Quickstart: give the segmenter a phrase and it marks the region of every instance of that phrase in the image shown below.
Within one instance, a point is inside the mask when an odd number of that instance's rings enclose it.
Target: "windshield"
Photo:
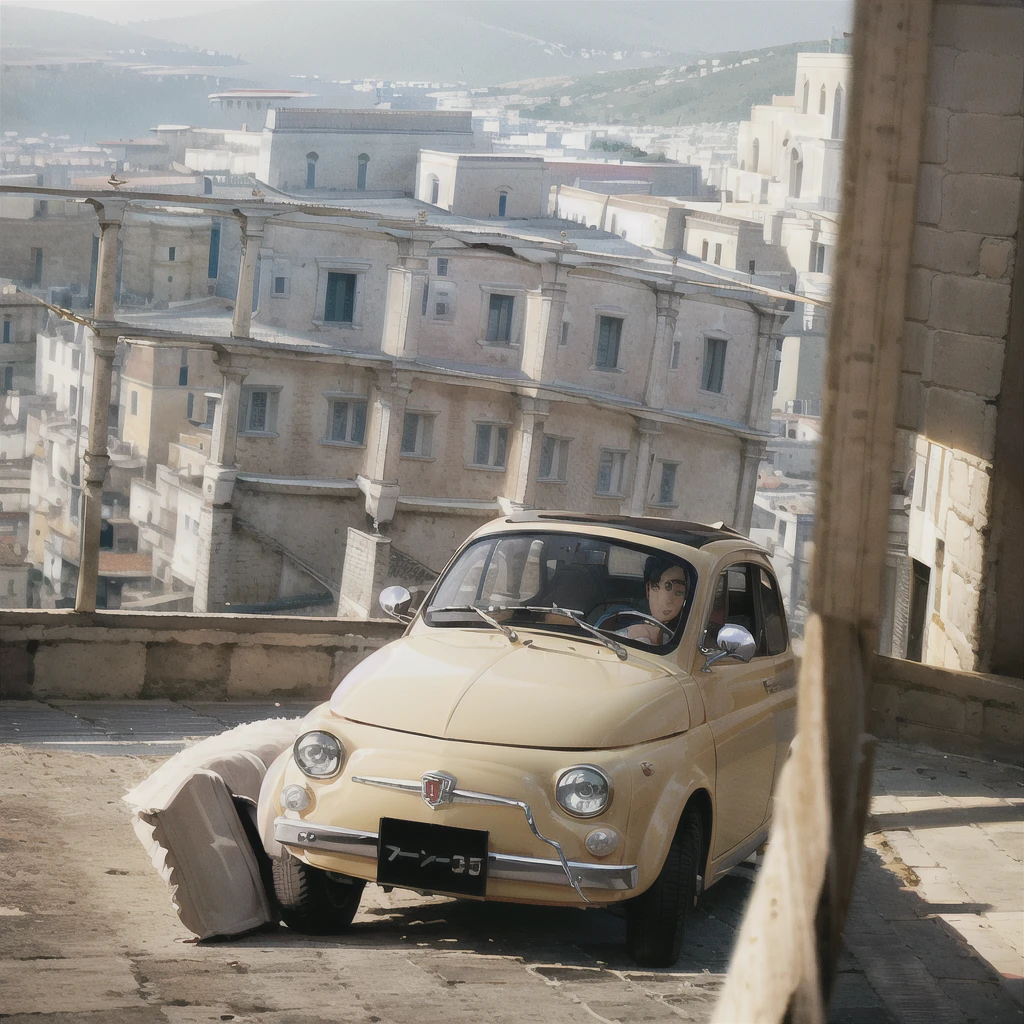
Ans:
[[[650,547],[621,543],[583,534],[519,532],[482,538],[467,547],[444,574],[423,613],[427,625],[488,628],[488,622],[471,609],[481,608],[505,625],[554,630],[584,637],[588,633],[565,614],[547,613],[546,609],[564,609],[603,633],[637,647],[667,651],[676,645],[683,633],[698,578],[690,563]]]

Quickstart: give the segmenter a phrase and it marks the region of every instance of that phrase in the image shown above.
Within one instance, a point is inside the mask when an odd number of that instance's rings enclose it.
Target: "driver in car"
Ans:
[[[679,627],[688,587],[687,575],[684,568],[665,556],[651,555],[645,560],[644,575],[646,594],[651,616],[664,624],[664,629],[645,622],[630,625],[621,631],[622,635],[655,645],[664,645]]]

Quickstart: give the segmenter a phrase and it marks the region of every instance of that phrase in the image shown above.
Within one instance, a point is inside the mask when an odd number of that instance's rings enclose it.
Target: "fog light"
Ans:
[[[293,811],[301,811],[307,808],[310,804],[310,797],[308,792],[304,786],[294,785],[289,785],[284,788],[281,793],[281,804],[287,809]]]
[[[617,849],[621,838],[613,828],[598,828],[591,831],[586,837],[585,846],[590,853],[596,856],[605,856]]]

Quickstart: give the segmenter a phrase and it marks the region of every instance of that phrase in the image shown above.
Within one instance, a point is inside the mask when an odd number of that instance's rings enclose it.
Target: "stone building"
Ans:
[[[30,295],[20,289],[11,281],[0,280],[0,367],[0,394],[15,391],[34,392],[36,335],[45,320],[46,310]]]
[[[257,176],[260,181],[283,191],[326,189],[413,192],[418,156],[421,149],[455,152],[487,151],[488,143],[474,132],[469,111],[335,110],[272,108],[267,114],[262,137]]]
[[[461,216],[480,218],[492,217],[506,219],[536,218],[546,215],[545,161],[540,157],[479,153],[445,153],[423,150],[419,154],[416,175],[416,198]]]
[[[1024,350],[1024,274],[1019,256],[1022,209],[1022,131],[1024,119],[1024,8],[1014,5],[960,4],[936,5],[930,79],[906,305],[886,597],[881,651],[945,667],[1021,676],[1022,570],[1022,450],[1021,381]]]

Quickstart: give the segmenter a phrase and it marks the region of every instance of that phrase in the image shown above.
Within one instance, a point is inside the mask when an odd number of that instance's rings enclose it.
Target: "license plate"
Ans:
[[[434,892],[481,897],[485,895],[488,851],[488,832],[484,831],[386,818],[381,818],[379,829],[377,883],[383,885],[391,885]]]

